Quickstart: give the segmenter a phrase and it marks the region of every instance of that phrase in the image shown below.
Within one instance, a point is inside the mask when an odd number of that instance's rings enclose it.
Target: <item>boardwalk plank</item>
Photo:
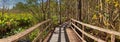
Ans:
[[[81,42],[81,41],[78,37],[74,32],[72,29],[68,28],[66,28],[66,31],[68,35],[68,37],[70,41],[71,42]]]

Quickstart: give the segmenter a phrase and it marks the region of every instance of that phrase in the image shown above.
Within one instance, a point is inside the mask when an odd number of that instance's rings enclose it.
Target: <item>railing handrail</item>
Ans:
[[[36,29],[38,29],[36,28],[43,24],[48,22],[52,19],[48,19],[48,20],[42,22],[37,24],[38,25],[33,25],[35,26],[31,27],[28,29],[24,31],[19,33],[6,38],[0,39],[0,42],[12,42],[18,40],[23,37],[30,33]]]
[[[70,19],[73,21],[78,23],[87,27],[89,27],[93,29],[101,31],[107,33],[115,35],[120,36],[120,33],[119,32],[107,29],[104,29],[100,27],[95,26],[88,24],[78,21],[74,19]]]
[[[48,29],[51,25],[50,23],[47,27],[46,25],[46,28],[41,31],[38,35],[32,42],[37,42],[38,39],[42,39],[40,37],[42,33]]]
[[[83,41],[81,42],[86,42],[88,41],[84,40],[84,37],[83,39],[71,25],[72,30],[76,33],[76,35]]]
[[[93,36],[87,33],[78,27],[74,24],[72,23],[73,26],[77,29],[83,34],[95,40],[96,41],[101,42],[105,42],[105,41],[99,38]]]

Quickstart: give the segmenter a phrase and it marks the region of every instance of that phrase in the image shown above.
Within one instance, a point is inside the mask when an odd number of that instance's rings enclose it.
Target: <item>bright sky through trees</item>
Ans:
[[[27,1],[25,0],[4,0],[7,2],[4,3],[3,0],[0,0],[0,8],[4,7],[3,6],[3,2],[7,7],[11,9],[14,5],[15,6],[16,3],[21,2],[25,3]],[[43,0],[45,1],[47,0]]]
[[[25,0],[5,0],[5,4],[3,1],[4,0],[0,0],[0,8],[4,7],[3,6],[3,2],[8,8],[13,8],[11,7],[15,6],[16,3],[21,2],[25,2]]]

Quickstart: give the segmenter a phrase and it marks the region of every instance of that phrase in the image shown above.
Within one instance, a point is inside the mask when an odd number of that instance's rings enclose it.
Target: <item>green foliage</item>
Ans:
[[[0,14],[0,33],[2,33],[4,34],[0,35],[0,39],[1,38],[7,35],[10,35],[18,33],[21,31],[23,31],[23,30],[28,28],[30,26],[38,22],[31,14],[26,14],[28,13],[24,14],[26,13],[20,14],[7,14],[7,13],[3,15]],[[34,22],[34,20],[35,20],[35,21]],[[3,33],[3,32],[4,32],[5,33]]]
[[[29,36],[29,38],[31,41],[36,37],[38,36],[39,30],[40,29],[36,29],[36,30],[32,32]]]
[[[52,17],[54,24],[58,24],[58,17],[54,15],[53,17],[52,15]]]

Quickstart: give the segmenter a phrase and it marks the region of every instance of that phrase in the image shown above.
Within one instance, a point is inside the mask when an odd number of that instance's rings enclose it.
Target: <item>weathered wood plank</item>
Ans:
[[[76,34],[72,29],[68,28],[66,28],[66,30],[68,37],[70,41],[71,42],[82,42],[82,41],[78,36],[77,34],[76,36]]]
[[[58,42],[59,34],[59,27],[56,27],[50,40],[50,42]]]

